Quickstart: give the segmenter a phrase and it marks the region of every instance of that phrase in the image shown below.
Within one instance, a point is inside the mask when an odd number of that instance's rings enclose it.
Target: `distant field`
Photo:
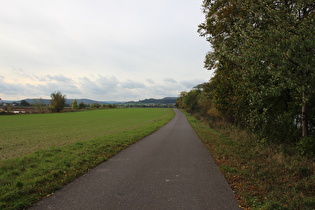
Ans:
[[[143,108],[131,108],[129,109],[113,109],[53,114],[38,114],[20,115],[0,116],[0,209],[23,209],[41,198],[49,195],[64,185],[72,181],[76,178],[135,142],[150,134],[168,122],[174,115],[173,109]]]
[[[138,109],[112,109],[89,111],[54,114],[33,114],[0,116],[0,160],[14,158],[29,154],[41,149],[61,146],[77,142],[88,141],[93,139],[125,132],[129,130],[136,129],[162,119],[171,113],[169,109]]]

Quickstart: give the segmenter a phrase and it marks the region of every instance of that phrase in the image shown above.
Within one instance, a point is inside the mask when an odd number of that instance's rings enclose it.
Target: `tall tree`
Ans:
[[[243,67],[251,70],[247,80],[254,84],[255,78],[261,78],[258,86],[259,94],[256,93],[252,94],[269,104],[274,101],[279,101],[282,105],[284,100],[289,114],[291,112],[291,117],[296,119],[291,121],[300,121],[302,126],[302,136],[307,136],[309,122],[308,117],[307,108],[314,93],[314,79],[313,75],[315,70],[315,46],[314,1],[305,0],[287,1],[259,0],[261,1],[247,1],[247,8],[250,12],[250,18],[245,19],[240,21],[234,25],[235,30],[240,36],[243,41],[240,50],[243,54],[234,56],[238,62],[241,62]],[[297,106],[300,106],[300,115],[296,111]],[[267,100],[276,97],[282,100]],[[263,108],[268,109],[266,103]]]
[[[297,130],[301,128],[302,136],[307,136],[311,130],[310,126],[314,124],[314,110],[306,109],[314,106],[315,82],[315,69],[314,10],[315,4],[313,0],[278,1],[272,0],[204,0],[203,6],[206,17],[206,21],[199,26],[199,32],[201,36],[205,36],[212,45],[213,51],[207,54],[204,66],[209,69],[215,69],[215,78],[211,81],[217,84],[218,106],[220,110],[247,119],[248,125],[265,136],[273,138],[283,139],[283,133],[287,133],[287,138],[294,137]],[[228,109],[232,104],[235,110]],[[288,130],[293,132],[284,132]]]

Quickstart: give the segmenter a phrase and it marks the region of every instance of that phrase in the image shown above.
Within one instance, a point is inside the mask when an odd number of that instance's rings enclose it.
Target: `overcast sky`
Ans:
[[[86,98],[98,100],[114,100],[118,101],[137,100],[148,98],[160,98],[168,96],[178,96],[180,92],[189,90],[198,84],[208,81],[212,73],[202,68],[205,55],[210,49],[209,44],[197,34],[198,25],[205,19],[201,9],[202,1],[188,0],[161,0],[157,1],[139,0],[6,0],[0,0],[0,99],[5,100],[19,100],[27,98],[50,98],[51,92],[60,91],[68,98]]]

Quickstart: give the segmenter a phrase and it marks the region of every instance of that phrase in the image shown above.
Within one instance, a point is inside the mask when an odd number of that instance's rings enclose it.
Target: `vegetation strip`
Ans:
[[[97,116],[101,115],[106,124],[111,124],[111,130],[107,130],[102,136],[92,136],[88,139],[78,141],[65,144],[64,140],[60,140],[62,146],[58,146],[58,142],[54,147],[44,148],[34,152],[17,158],[8,159],[0,161],[0,209],[20,209],[26,207],[37,200],[52,193],[63,186],[102,162],[106,160],[128,146],[148,135],[167,123],[174,116],[174,112],[170,109],[114,109],[110,110],[104,110],[87,112],[92,116],[88,119],[86,114],[84,120],[91,122],[95,126],[92,122]],[[75,118],[80,113],[63,113],[47,116],[59,119]],[[29,115],[29,121],[33,116],[35,121],[42,117],[48,117],[38,115],[34,116]],[[117,120],[107,121],[112,115],[116,115]],[[46,140],[40,141],[44,145]],[[132,116],[137,119],[128,119]],[[14,143],[14,138],[9,140]],[[87,131],[92,128],[88,126]],[[52,126],[50,123],[45,126]],[[17,117],[15,116],[5,116],[8,117]],[[32,138],[38,138],[36,135]],[[81,129],[80,125],[76,125]],[[122,126],[122,129],[117,129]],[[52,122],[59,122],[57,120]],[[15,133],[11,130],[10,132]]]
[[[202,122],[187,113],[186,113],[188,120],[198,135],[210,152],[231,186],[241,207],[245,209],[315,209],[315,165],[313,160],[309,158],[301,156],[295,151],[293,146],[291,152],[288,147],[284,147],[277,145],[267,145],[257,144],[256,137],[229,124],[221,125],[221,129],[213,129],[208,126],[209,121]]]

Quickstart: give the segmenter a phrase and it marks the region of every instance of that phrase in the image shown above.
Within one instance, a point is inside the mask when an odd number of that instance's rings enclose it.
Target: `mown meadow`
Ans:
[[[20,115],[0,116],[0,209],[20,209],[28,206],[37,200],[48,195],[112,156],[123,149],[155,131],[159,128],[167,123],[174,115],[173,110],[169,109],[147,108],[133,108],[131,109],[108,109],[78,112],[47,114],[38,114]]]

